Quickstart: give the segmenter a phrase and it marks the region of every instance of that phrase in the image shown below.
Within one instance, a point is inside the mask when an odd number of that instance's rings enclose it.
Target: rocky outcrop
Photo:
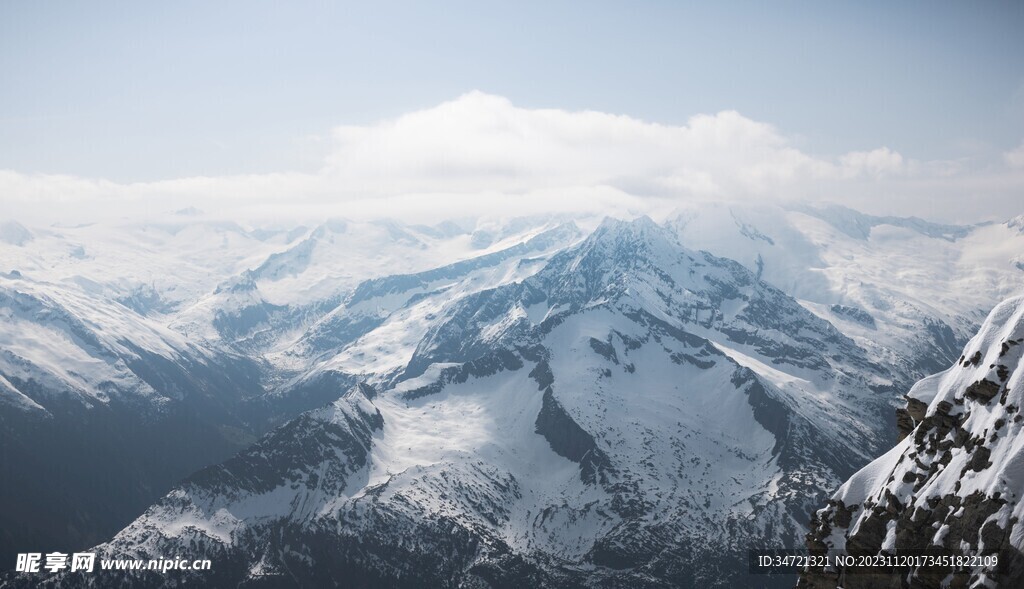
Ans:
[[[999,305],[953,367],[918,384],[907,397],[907,407],[896,412],[901,441],[894,449],[857,473],[835,494],[827,506],[814,514],[806,540],[808,549],[817,554],[842,553],[853,555],[899,554],[917,550],[946,551],[951,554],[999,555],[997,566],[915,568],[866,574],[862,571],[807,569],[797,585],[802,588],[947,587],[995,587],[1016,588],[1024,586],[1024,500],[1024,436],[1019,411],[1024,395],[1024,362],[1019,344],[1024,333],[1024,297],[1009,300]]]
[[[912,397],[905,397],[907,402],[906,407],[896,409],[896,420],[898,432],[898,441],[901,441],[908,436],[925,417],[927,409],[927,404],[919,400]]]

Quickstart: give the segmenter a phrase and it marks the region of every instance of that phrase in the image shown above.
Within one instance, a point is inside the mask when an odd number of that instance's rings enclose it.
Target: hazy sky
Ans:
[[[271,203],[278,198],[335,203],[358,198],[492,194],[504,199],[562,191],[585,200],[587,192],[636,197],[826,198],[902,215],[927,205],[933,217],[967,220],[1024,210],[1024,5],[1020,2],[511,2],[6,2],[0,3],[0,203],[17,216],[54,201],[83,203],[98,199],[200,204],[225,200]],[[981,202],[981,209],[962,210],[964,200]]]

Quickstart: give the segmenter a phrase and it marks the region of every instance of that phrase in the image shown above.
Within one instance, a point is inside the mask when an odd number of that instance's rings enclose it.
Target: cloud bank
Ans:
[[[188,178],[132,183],[60,175],[29,175],[10,170],[0,171],[0,215],[40,222],[92,220],[96,217],[159,212],[194,206],[215,214],[255,220],[333,216],[393,216],[435,221],[452,216],[565,212],[630,214],[670,209],[686,200],[703,199],[743,202],[774,200],[828,201],[875,213],[916,215],[950,221],[970,221],[1019,215],[1024,193],[1024,146],[1003,154],[1002,161],[918,161],[883,146],[833,157],[804,153],[793,138],[768,123],[754,121],[734,111],[692,117],[685,125],[663,125],[601,112],[519,108],[503,97],[473,91],[447,103],[366,126],[340,126],[331,132],[331,149],[316,173],[275,173]]]

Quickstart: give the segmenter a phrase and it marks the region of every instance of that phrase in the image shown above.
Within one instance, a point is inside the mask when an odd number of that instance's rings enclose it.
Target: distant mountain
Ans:
[[[682,209],[667,222],[687,247],[704,249],[735,260],[800,301],[808,309],[827,320],[871,352],[874,357],[891,367],[904,387],[949,365],[992,308],[1003,299],[1021,293],[1024,263],[1024,235],[1010,222],[963,226],[934,224],[915,218],[877,217],[840,207],[702,204]]]
[[[1019,588],[1024,577],[1024,528],[1020,522],[1024,513],[1024,419],[1020,412],[1024,399],[1024,298],[1017,296],[997,306],[951,368],[920,381],[907,395],[907,407],[900,412],[900,443],[851,477],[816,515],[806,544],[814,551],[843,550],[859,555],[911,549],[939,548],[1000,554],[1001,567],[974,566],[952,581],[952,586]],[[899,581],[862,575],[848,575],[840,582],[839,572],[805,571],[799,586],[820,588],[853,587],[901,586]],[[911,586],[937,586],[952,571],[911,569]]]
[[[191,344],[176,333],[113,302],[104,303],[76,291],[15,276],[0,278],[0,443],[0,551],[8,555],[20,550],[87,546],[118,530],[131,516],[180,479],[200,467],[223,460],[252,441],[259,431],[241,408],[261,394],[261,366],[252,360]]]

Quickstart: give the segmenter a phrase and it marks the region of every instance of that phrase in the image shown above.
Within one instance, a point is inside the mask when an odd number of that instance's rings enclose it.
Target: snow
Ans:
[[[392,392],[377,403],[386,424],[377,437],[372,454],[373,462],[369,486],[375,485],[414,466],[427,466],[444,462],[479,460],[508,469],[524,482],[570,480],[576,476],[577,466],[554,453],[543,438],[534,432],[534,422],[540,409],[541,393],[523,371],[483,379],[475,379],[463,384],[446,387],[442,393],[405,402]],[[530,481],[531,473],[543,472],[546,476],[537,481]]]
[[[812,384],[807,380],[770,366],[750,355],[745,354],[720,342],[712,341],[711,344],[742,366],[747,367],[777,386],[785,388],[791,386],[796,386],[804,390],[810,389]]]
[[[947,373],[943,372],[926,377],[917,382],[910,390],[907,394],[907,396],[918,400],[926,404],[930,404],[939,393]]]
[[[833,495],[833,499],[843,500],[848,507],[860,504],[888,479],[893,472],[895,462],[910,446],[913,439],[907,438],[878,458],[862,468],[840,487],[838,491]],[[851,534],[856,532],[855,524],[850,530]]]

